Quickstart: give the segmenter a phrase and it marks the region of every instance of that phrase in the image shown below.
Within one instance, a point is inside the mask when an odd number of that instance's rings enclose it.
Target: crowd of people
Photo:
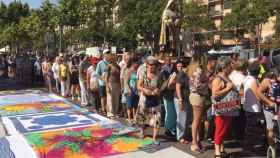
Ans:
[[[92,111],[106,116],[113,119],[124,116],[130,126],[138,126],[141,130],[141,136],[145,136],[147,127],[153,127],[153,141],[155,145],[160,144],[158,137],[160,126],[164,126],[166,136],[175,138],[181,143],[186,144],[191,143],[191,151],[199,154],[205,151],[201,141],[206,140],[213,141],[215,148],[214,156],[218,158],[227,156],[224,145],[224,141],[229,134],[240,144],[244,151],[251,155],[255,152],[251,147],[258,143],[261,135],[266,134],[267,138],[267,144],[273,144],[273,118],[275,114],[275,107],[280,101],[280,71],[278,67],[272,66],[266,58],[262,57],[248,61],[239,59],[237,55],[217,57],[196,52],[191,58],[180,58],[174,62],[170,56],[161,61],[153,56],[143,56],[125,51],[120,62],[117,55],[111,53],[109,49],[105,49],[101,56],[90,57],[86,55],[74,55],[70,56],[60,55],[54,58],[45,57],[34,61],[34,80],[43,78],[46,86],[50,92],[56,93],[76,101],[80,101],[82,107],[86,107]],[[266,132],[261,127],[261,119],[265,117]]]
[[[38,83],[42,81],[42,77],[41,79],[37,78],[37,79],[34,77],[38,76],[38,73],[42,73],[41,72],[40,65],[40,60],[35,55],[26,53],[26,54],[11,55],[5,54],[0,54],[0,78],[3,79],[7,78],[12,79],[16,81],[23,82],[25,85],[30,86],[36,83],[37,80],[37,84]],[[39,75],[39,76],[43,76],[40,74]]]

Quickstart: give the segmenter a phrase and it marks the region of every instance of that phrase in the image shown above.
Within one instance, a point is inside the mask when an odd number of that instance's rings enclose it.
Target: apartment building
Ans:
[[[226,15],[231,13],[231,7],[234,0],[197,0],[203,5],[207,5],[208,11],[208,13],[211,17],[216,26],[216,30],[214,33],[214,41],[220,41],[222,45],[227,46],[232,46],[238,44],[243,44],[244,41],[253,40],[252,36],[249,34],[244,34],[244,30],[240,29],[241,30],[229,30],[222,33],[221,30],[221,25],[225,16]],[[261,39],[261,43],[266,43],[266,41],[270,40],[274,33],[275,33],[274,26],[276,21],[276,17],[271,17],[266,24],[262,25]],[[235,36],[238,32],[238,34],[243,34],[243,39],[241,40],[236,38]]]

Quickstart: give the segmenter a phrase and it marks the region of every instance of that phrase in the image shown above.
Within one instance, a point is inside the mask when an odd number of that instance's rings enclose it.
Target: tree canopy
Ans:
[[[63,50],[74,44],[83,44],[85,47],[93,45],[101,46],[105,42],[111,45],[126,47],[135,48],[137,44],[137,36],[140,35],[148,42],[157,45],[161,27],[161,17],[168,0],[59,0],[57,4],[52,4],[49,0],[45,0],[42,4],[40,8],[34,9],[29,8],[28,4],[18,1],[14,1],[7,5],[0,1],[0,47],[9,45],[13,48],[13,52],[21,49],[36,50],[45,50],[47,44],[45,39],[47,31],[54,35],[54,47],[58,48],[61,40]],[[265,23],[270,16],[277,15],[279,19],[279,5],[275,5],[277,0],[235,0],[232,4],[232,13],[228,15],[224,18],[223,29],[230,29],[244,27],[248,32],[256,34],[255,27]],[[213,30],[214,26],[213,22],[207,13],[207,6],[200,5],[198,1],[188,1],[178,0],[180,10],[182,19],[182,28],[191,32]],[[279,38],[280,34],[280,25],[278,20],[275,27]]]

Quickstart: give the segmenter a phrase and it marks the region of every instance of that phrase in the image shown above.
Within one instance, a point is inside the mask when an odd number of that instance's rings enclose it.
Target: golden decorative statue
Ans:
[[[176,51],[176,47],[177,47],[176,43],[177,43],[179,39],[180,23],[180,18],[177,3],[176,5],[176,0],[169,0],[163,12],[162,19],[161,29],[160,38],[159,44],[161,48],[161,51],[172,51],[174,54]]]

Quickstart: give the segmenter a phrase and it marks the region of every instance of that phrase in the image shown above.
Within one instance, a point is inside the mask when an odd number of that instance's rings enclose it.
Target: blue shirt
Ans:
[[[101,78],[103,76],[104,72],[106,72],[108,68],[108,64],[110,64],[104,59],[98,63],[96,68],[96,72],[99,77]],[[101,79],[99,79],[99,85],[101,86],[105,86],[105,82]]]

